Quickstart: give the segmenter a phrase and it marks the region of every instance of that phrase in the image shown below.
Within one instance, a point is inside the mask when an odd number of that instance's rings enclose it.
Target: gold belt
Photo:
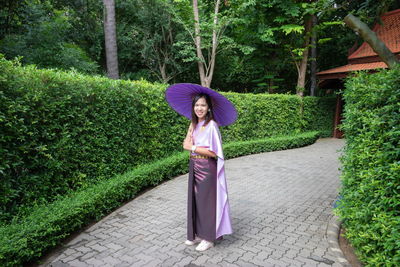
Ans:
[[[207,159],[212,159],[210,158],[214,159],[214,157],[205,156],[201,155],[190,155],[190,158],[194,158]]]

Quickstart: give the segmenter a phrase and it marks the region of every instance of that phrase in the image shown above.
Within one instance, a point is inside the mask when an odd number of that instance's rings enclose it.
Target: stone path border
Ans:
[[[332,216],[332,217],[329,222],[327,230],[327,239],[331,249],[332,253],[336,256],[338,261],[342,266],[347,267],[351,267],[351,265],[345,257],[344,254],[339,245],[339,239],[341,222],[337,216]]]

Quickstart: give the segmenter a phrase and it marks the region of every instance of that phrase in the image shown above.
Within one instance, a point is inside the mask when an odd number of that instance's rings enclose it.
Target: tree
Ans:
[[[204,56],[202,51],[200,29],[200,22],[199,15],[198,0],[193,0],[193,4],[194,24],[195,33],[194,40],[196,48],[196,52],[198,59],[197,61],[201,85],[206,87],[210,87],[212,80],[215,65],[217,48],[218,46],[218,36],[222,30],[218,28],[218,16],[219,10],[220,0],[217,0],[215,3],[213,25],[212,34],[212,38],[211,53],[207,61]]]
[[[311,82],[310,89],[310,94],[311,96],[315,96],[315,94],[317,86],[317,79],[316,75],[317,71],[317,34],[316,27],[318,23],[318,20],[317,15],[314,14],[312,17],[312,26],[311,45],[310,52],[311,56],[310,71],[310,78]]]
[[[312,0],[295,1],[295,0],[261,0],[252,2],[240,0],[241,4],[237,4],[243,22],[253,28],[249,31],[258,39],[257,50],[266,49],[270,52],[266,59],[266,63],[265,72],[262,76],[270,80],[262,84],[272,84],[275,79],[280,76],[289,76],[290,72],[291,86],[295,83],[296,93],[302,96],[306,85],[306,77],[309,60],[309,51],[312,33],[316,32],[318,28],[313,26],[312,21],[313,17],[329,5],[329,1],[323,0],[316,1]],[[292,66],[288,65],[288,59],[291,59]],[[293,72],[298,73],[294,78]],[[273,59],[273,65],[269,65],[268,62],[272,63]],[[260,81],[261,78],[254,81]],[[268,87],[270,88],[274,85]]]
[[[297,95],[302,97],[304,94],[306,79],[307,68],[309,59],[309,52],[311,49],[312,55],[312,71],[313,76],[311,78],[312,83],[311,86],[311,95],[314,95],[316,86],[316,48],[317,42],[316,38],[317,30],[317,13],[321,13],[330,5],[329,1],[321,0],[301,0],[300,3],[302,10],[303,15],[301,19],[305,22],[303,35],[304,43],[302,49],[299,49],[300,53],[301,61],[294,61],[298,72],[298,77],[297,81],[296,90]]]
[[[180,23],[191,37],[191,41],[183,40],[175,44],[182,49],[180,52],[186,62],[196,62],[200,79],[200,82],[203,86],[210,87],[213,78],[217,55],[224,49],[237,48],[237,44],[234,43],[234,40],[224,35],[227,26],[232,20],[231,13],[229,13],[228,2],[225,0],[225,6],[221,5],[221,0],[212,1],[203,1],[193,0],[190,15],[187,8],[187,1],[183,0],[175,0],[174,11],[174,17],[176,21]],[[226,9],[222,10],[223,6]]]
[[[115,0],[103,0],[104,8],[104,24],[105,44],[106,56],[107,74],[109,78],[114,79],[119,79],[118,63],[117,50],[116,24],[115,17]]]
[[[74,31],[71,23],[72,19],[69,15],[71,13],[68,8],[56,9],[48,1],[44,4],[31,1],[31,2],[26,1],[12,12],[14,12],[13,19],[9,20],[7,28],[8,32],[4,33],[4,37],[0,42],[0,52],[4,54],[6,58],[11,59],[17,57],[22,57],[21,62],[25,64],[34,64],[41,68],[55,68],[68,70],[72,68],[85,73],[96,73],[99,66],[88,55],[86,51],[76,44],[69,38]]]
[[[188,68],[182,62],[176,47],[174,46],[177,41],[177,33],[184,30],[178,24],[173,21],[170,11],[170,5],[169,1],[151,0],[136,0],[135,9],[135,25],[129,26],[136,38],[142,60],[152,73],[156,76],[158,80],[164,83],[168,83],[172,79]]]
[[[231,27],[226,28],[226,36],[231,37],[238,48],[236,53],[232,51],[226,51],[219,57],[219,61],[224,66],[222,71],[217,72],[217,78],[224,75],[227,82],[229,82],[229,88],[239,88],[234,91],[243,92],[253,92],[286,93],[292,91],[293,85],[297,77],[285,45],[289,39],[287,35],[282,31],[277,29],[282,25],[284,21],[299,15],[298,9],[294,2],[290,0],[253,1],[241,0],[230,1],[229,8],[232,18]]]
[[[306,77],[306,74],[308,62],[309,47],[311,36],[310,36],[312,29],[312,16],[308,16],[305,20],[304,33],[304,42],[303,47],[300,51],[300,55],[301,59],[300,61],[295,60],[294,62],[298,73],[298,77],[297,81],[296,90],[297,95],[301,96],[301,98],[304,94]]]

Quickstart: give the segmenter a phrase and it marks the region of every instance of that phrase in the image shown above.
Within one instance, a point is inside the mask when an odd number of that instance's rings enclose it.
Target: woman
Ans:
[[[193,98],[192,105],[192,120],[182,147],[186,150],[191,151],[189,169],[188,198],[188,209],[187,240],[184,244],[193,245],[200,242],[196,249],[198,251],[204,251],[214,246],[214,241],[222,238],[223,235],[232,233],[227,194],[227,189],[224,168],[224,158],[222,148],[221,136],[219,130],[218,125],[214,119],[212,103],[210,96],[205,93],[200,93]]]

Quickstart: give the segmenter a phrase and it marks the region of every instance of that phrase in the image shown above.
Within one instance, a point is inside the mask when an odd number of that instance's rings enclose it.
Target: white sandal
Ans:
[[[202,240],[198,246],[196,248],[197,251],[204,251],[214,246],[214,243],[212,242],[210,242],[206,240]]]
[[[186,245],[191,246],[197,243],[199,243],[202,241],[200,239],[196,238],[194,238],[196,239],[192,241],[190,240],[186,240],[185,243]]]

